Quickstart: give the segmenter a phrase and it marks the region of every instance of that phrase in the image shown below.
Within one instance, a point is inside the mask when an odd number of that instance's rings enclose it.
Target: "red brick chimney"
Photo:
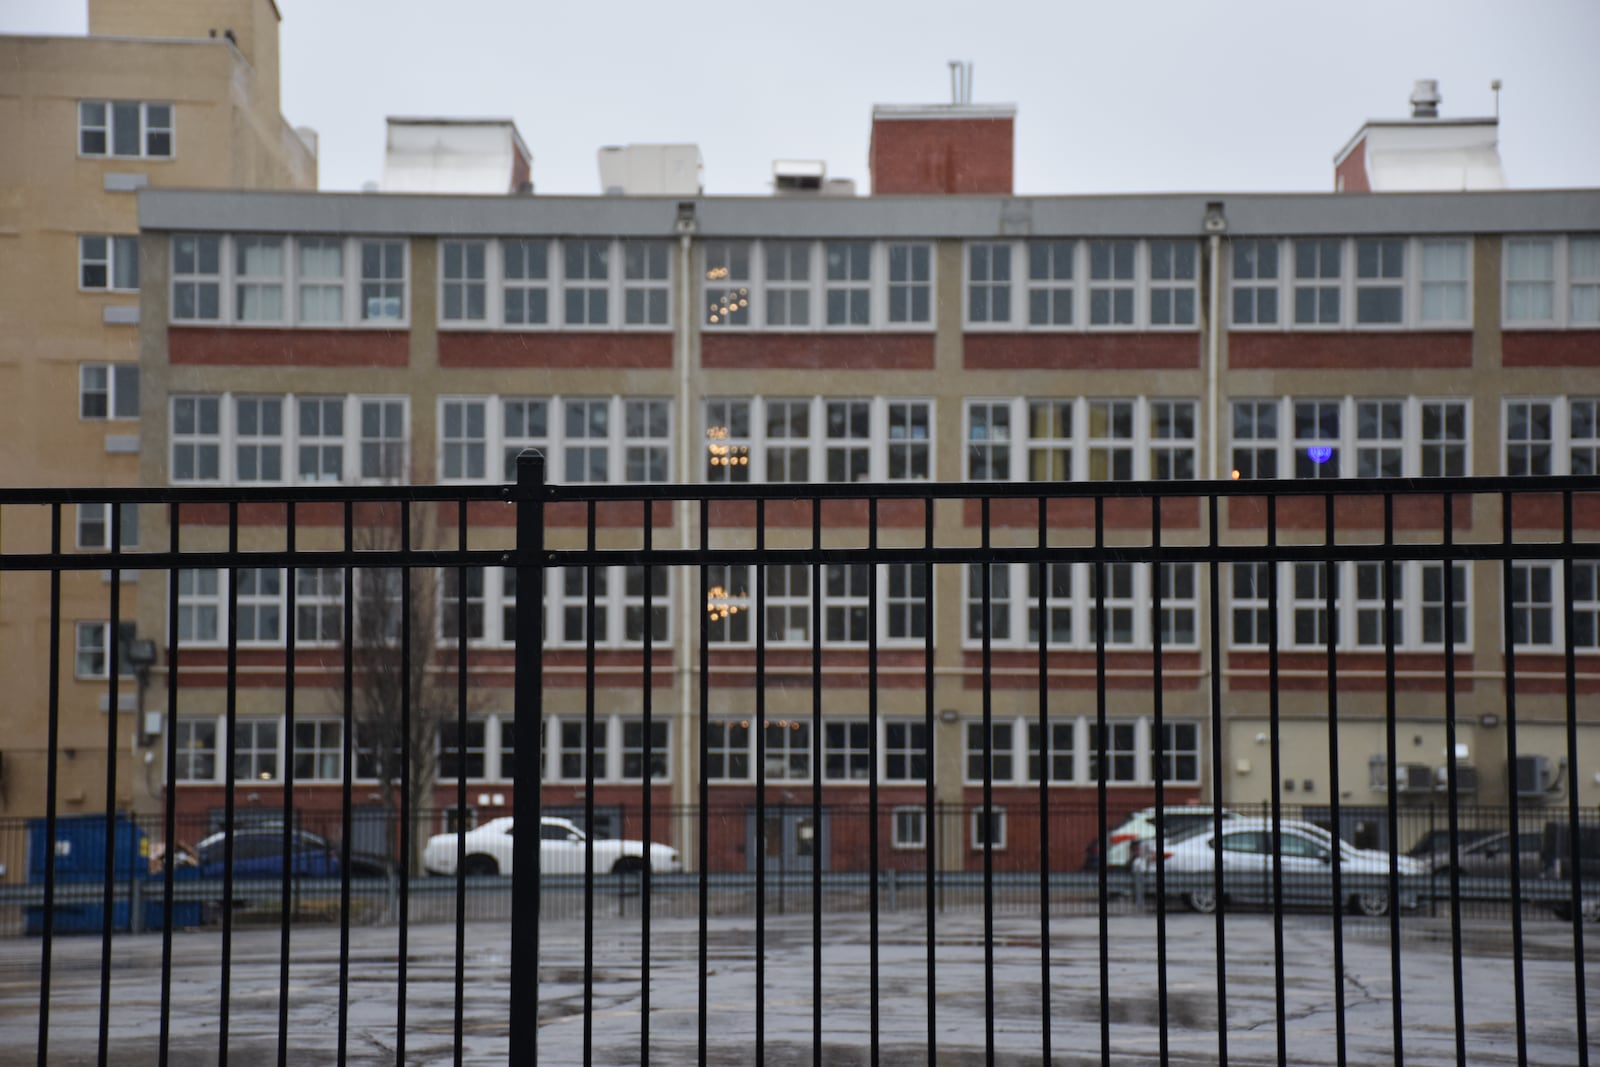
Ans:
[[[1013,191],[1014,105],[953,104],[949,105],[875,105],[869,160],[873,195],[912,195],[965,194],[1010,195]]]

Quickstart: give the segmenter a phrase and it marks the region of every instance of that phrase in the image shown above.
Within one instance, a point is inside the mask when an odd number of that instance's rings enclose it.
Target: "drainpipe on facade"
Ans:
[[[690,397],[690,365],[692,350],[690,338],[692,267],[692,238],[695,227],[694,203],[679,203],[676,226],[679,236],[679,320],[676,328],[678,375],[678,481],[686,486],[692,481]],[[691,684],[694,674],[691,663],[692,601],[696,592],[686,573],[682,578],[684,588],[680,597],[680,639],[674,644],[683,651],[676,657],[680,691],[679,724],[675,739],[678,756],[677,786],[674,792],[686,797],[692,796],[690,746],[692,717]],[[688,803],[677,803],[678,825],[675,836],[686,869],[691,869],[700,851],[687,847],[695,824]],[[691,500],[679,499],[677,520],[681,547],[688,549],[693,512]]]

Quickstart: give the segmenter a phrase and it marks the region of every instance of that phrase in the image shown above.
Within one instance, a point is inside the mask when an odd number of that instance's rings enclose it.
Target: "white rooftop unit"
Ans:
[[[531,169],[532,157],[514,124],[510,119],[474,119],[389,117],[381,191],[396,193],[439,193],[499,195],[532,191]]]
[[[1411,119],[1369,120],[1335,157],[1336,176],[1352,159],[1371,192],[1499,190],[1507,186],[1498,146],[1498,117],[1445,119],[1438,117],[1439,94],[1436,81],[1418,80],[1411,99],[1413,110]]]
[[[699,196],[703,189],[703,162],[699,147],[693,144],[632,144],[620,146],[604,146],[597,153],[602,194],[618,196]]]

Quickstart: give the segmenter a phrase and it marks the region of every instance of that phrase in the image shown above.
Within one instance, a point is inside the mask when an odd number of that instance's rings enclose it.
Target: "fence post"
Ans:
[[[519,596],[525,606],[515,614],[514,720],[524,725],[520,746],[525,750],[515,769],[514,820],[511,935],[509,1063],[513,1065],[537,1063],[539,920],[541,898],[540,727],[542,723],[542,617],[537,609],[545,575],[544,526],[546,468],[544,455],[532,449],[522,451],[517,459],[517,482],[506,494],[516,507],[516,549],[505,562],[515,566]]]

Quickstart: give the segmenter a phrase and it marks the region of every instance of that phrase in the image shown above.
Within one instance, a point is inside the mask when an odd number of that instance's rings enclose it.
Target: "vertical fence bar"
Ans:
[[[165,921],[163,928],[159,1031],[158,1038],[158,1064],[167,1065],[169,1056],[171,1029],[171,983],[176,865],[177,710],[179,655],[179,614],[178,609],[179,569],[173,565],[167,573],[167,625],[168,645],[166,671],[166,716],[164,736],[165,756],[163,896]],[[176,558],[180,549],[180,505],[172,503],[169,512],[169,552]]]
[[[1324,496],[1325,542],[1329,555],[1325,563],[1325,609],[1328,621],[1326,635],[1330,812],[1334,851],[1333,861],[1330,866],[1333,943],[1333,980],[1335,1004],[1335,1054],[1338,1067],[1344,1067],[1347,1062],[1347,1035],[1345,1011],[1344,921],[1344,900],[1341,869],[1344,856],[1340,789],[1338,669],[1337,636],[1339,632],[1338,601],[1335,578],[1339,562],[1333,555],[1336,544],[1336,508],[1334,494]]]
[[[1042,561],[1035,565],[1040,602],[1038,635],[1037,720],[1039,755],[1038,793],[1040,858],[1039,865],[1040,983],[1041,1061],[1048,1065],[1052,1060],[1051,1006],[1050,885],[1051,879],[1049,789],[1053,775],[1051,726],[1048,703],[1049,675],[1048,646],[1052,620],[1048,608],[1053,565]],[[1038,546],[1042,553],[1048,548],[1048,498],[1041,495],[1038,499]]]
[[[1165,781],[1168,772],[1164,712],[1162,613],[1163,598],[1162,579],[1164,563],[1157,561],[1150,564],[1149,573],[1153,576],[1152,615],[1152,700],[1155,759],[1155,833],[1153,858],[1156,888],[1156,918],[1158,1033],[1159,1062],[1164,1066],[1170,1062],[1170,1038],[1168,1024],[1169,999],[1168,982],[1166,890],[1164,849],[1166,841],[1165,818]],[[1161,496],[1151,497],[1151,533],[1153,554],[1158,554],[1161,547]]]
[[[353,790],[353,771],[352,746],[346,743],[343,748],[341,784],[340,905],[337,1056],[341,1067],[348,1061],[350,920],[351,895],[350,884]],[[342,683],[342,734],[347,739],[354,734],[354,653],[352,599],[348,594],[345,598],[345,619],[346,633]],[[354,504],[346,499],[343,509],[343,549],[347,561],[344,579],[347,590],[353,584],[354,566]]]
[[[822,566],[819,560],[811,564],[810,593],[811,618],[812,714],[811,741],[813,860],[811,867],[812,897],[812,1055],[814,1067],[823,1067],[822,1012],[823,1008],[822,963],[823,908],[822,899],[822,868],[825,857],[823,827],[823,769],[824,741],[822,673]],[[822,542],[822,498],[812,497],[812,551],[820,550]]]
[[[1449,864],[1452,992],[1457,1067],[1466,1067],[1467,1057],[1463,978],[1460,881],[1460,835],[1456,743],[1456,719],[1457,707],[1455,661],[1455,604],[1453,547],[1454,543],[1453,495],[1447,491],[1443,495],[1443,558],[1441,562],[1442,587],[1446,737],[1446,758]],[[1517,838],[1513,835],[1508,853],[1514,866],[1521,861]],[[1397,911],[1401,901],[1391,896],[1390,908]]]
[[[401,730],[400,751],[399,929],[397,939],[395,1056],[397,1067],[406,1064],[406,1039],[407,1029],[411,853],[414,831],[412,749],[412,667],[412,615],[413,609],[412,568],[408,565],[412,549],[410,500],[399,501],[400,545],[404,563],[392,572],[396,575],[401,608],[399,637],[400,701]],[[383,590],[387,593],[389,571],[382,571]],[[346,599],[354,598],[355,590],[345,588]],[[348,739],[345,744],[352,745],[354,739]]]
[[[100,996],[98,1024],[98,1062],[103,1067],[108,1063],[110,1014],[110,975],[113,933],[116,926],[115,910],[117,821],[116,814],[116,775],[119,705],[121,573],[115,561],[121,546],[121,507],[108,503],[110,537],[113,565],[109,573],[109,616],[104,637],[107,677],[107,697],[104,874],[101,933]],[[130,929],[134,928],[132,911],[133,901],[130,893]],[[130,852],[130,863],[136,855]]]
[[[226,570],[228,585],[226,611],[227,645],[226,660],[225,737],[224,852],[220,991],[220,1012],[218,1032],[218,1067],[226,1067],[228,1061],[230,1026],[235,838],[237,725],[237,655],[238,573],[238,500],[230,500],[228,506],[228,550],[230,565]],[[200,572],[196,572],[194,581],[198,584]]]
[[[292,562],[296,547],[296,506],[292,500],[286,503],[285,544],[292,563],[285,570],[286,595],[284,661],[285,756],[283,793],[284,827],[281,857],[278,1001],[277,1066],[287,1067],[288,1014],[291,936],[290,932],[292,880],[296,840],[294,810],[295,776],[295,665],[296,619],[296,569]]]
[[[1572,490],[1562,492],[1563,605],[1565,707],[1567,783],[1571,890],[1570,903],[1573,940],[1575,1010],[1579,1066],[1588,1067],[1589,1052],[1583,923],[1585,919],[1583,893],[1584,834],[1580,819],[1578,760],[1576,662],[1574,591],[1574,500]]]
[[[531,752],[517,761],[515,769],[514,825],[524,828],[513,836],[509,1067],[522,1067],[538,1063],[539,923],[541,904],[541,809],[543,702],[543,616],[541,610],[546,577],[544,544],[545,456],[533,450],[524,450],[517,458],[516,509],[516,585],[519,603],[515,618],[514,721],[520,725],[521,747],[529,748],[528,735],[532,734]]]
[[[56,885],[56,844],[58,829],[60,676],[61,634],[61,504],[57,502],[50,505],[50,550],[54,560],[49,579],[49,639],[47,696],[46,837],[46,853],[43,858],[44,878],[43,926],[41,945],[41,972],[37,1056],[38,1067],[46,1067],[48,1060]]]
[[[585,568],[585,691],[584,828],[585,832],[583,906],[583,968],[584,980],[582,1038],[583,1062],[586,1067],[593,1063],[593,1008],[595,868],[594,848],[595,774],[597,712],[596,703],[596,678],[598,630],[597,619],[597,579],[603,574],[610,575],[592,563]],[[591,499],[586,506],[586,550],[592,554],[597,550],[597,503]],[[463,761],[463,795],[465,791],[464,765]],[[461,655],[465,657],[465,642]]]
[[[868,767],[869,783],[868,806],[869,892],[869,1060],[871,1067],[878,1067],[880,1054],[880,967],[879,944],[880,871],[879,840],[879,745],[878,654],[877,636],[879,619],[878,566],[872,563],[869,567],[868,604]],[[878,499],[872,496],[868,502],[868,549],[874,552],[878,546]]]
[[[468,569],[464,562],[455,568],[456,581],[454,604],[456,639],[456,709],[453,753],[456,764],[456,790],[455,821],[456,841],[454,939],[454,1066],[461,1067],[463,1060],[465,967],[467,787],[466,770],[468,620],[466,609]],[[468,546],[466,504],[462,500],[457,507],[457,551],[464,555]],[[585,1001],[585,1022],[589,1017],[589,1002]],[[592,656],[589,665],[592,680]],[[586,996],[590,984],[585,981]]]
[[[1110,1016],[1109,922],[1108,917],[1110,843],[1108,834],[1107,713],[1106,660],[1104,497],[1097,494],[1094,498],[1094,539],[1095,557],[1092,565],[1096,667],[1096,723],[1094,748],[1097,795],[1097,839],[1099,843],[1098,888],[1099,1017],[1102,1067],[1111,1067]]]
[[[640,991],[640,1066],[649,1067],[651,1024],[651,935],[653,896],[653,819],[654,751],[653,734],[654,578],[656,571],[654,563],[646,562],[643,568],[644,613],[642,660],[643,757],[641,798],[642,804],[644,854],[640,877],[641,918]],[[653,549],[653,500],[646,499],[642,507],[643,550],[647,562]]]
[[[1288,1064],[1283,926],[1283,896],[1281,850],[1281,761],[1280,652],[1279,629],[1280,620],[1279,573],[1281,564],[1275,561],[1277,542],[1277,496],[1268,495],[1267,500],[1266,545],[1268,557],[1274,559],[1268,569],[1268,599],[1270,624],[1268,630],[1268,693],[1270,764],[1270,822],[1272,903],[1273,960],[1275,988],[1274,995],[1277,1061],[1280,1067]]]
[[[982,809],[979,824],[982,828],[984,877],[983,888],[985,1059],[986,1067],[993,1067],[995,1060],[994,901],[993,841],[995,824],[993,809],[993,690],[992,686],[993,564],[988,558],[991,545],[990,514],[991,497],[981,497],[980,544],[984,562],[981,568],[982,655],[982,697],[981,708],[983,749]]]
[[[1223,758],[1222,683],[1221,646],[1222,642],[1220,562],[1217,556],[1220,545],[1220,497],[1213,495],[1208,498],[1208,546],[1211,556],[1208,562],[1210,593],[1208,607],[1211,640],[1209,646],[1212,822],[1213,840],[1220,840],[1223,830],[1222,762]],[[1228,1065],[1227,990],[1225,909],[1223,905],[1223,857],[1221,848],[1213,850],[1212,891],[1214,903],[1214,924],[1218,1033],[1218,1063],[1223,1067]]]
[[[1514,610],[1514,562],[1509,551],[1514,539],[1514,496],[1510,491],[1501,495],[1502,525],[1502,548],[1506,553],[1501,562],[1502,631],[1508,779],[1508,817],[1511,840],[1518,844],[1511,854],[1518,858],[1510,864],[1512,895],[1513,980],[1518,1062],[1519,1067],[1527,1067],[1527,1031],[1520,850],[1520,799],[1514,774],[1518,765],[1515,615]]]
[[[1397,768],[1397,672],[1395,622],[1396,591],[1391,568],[1386,564],[1383,571],[1386,747],[1387,849],[1389,856],[1388,880],[1393,1048],[1395,1067],[1402,1067],[1404,1056],[1399,917],[1398,832],[1398,801],[1395,787]],[[1394,495],[1386,492],[1383,498],[1383,508],[1385,561],[1392,559],[1394,551]]]
[[[710,685],[709,656],[710,629],[706,610],[710,600],[710,571],[706,561],[709,547],[709,500],[701,499],[699,511],[699,543],[702,551],[699,567],[699,597],[696,611],[692,612],[699,620],[698,779],[698,927],[697,931],[698,989],[698,1063],[707,1063],[709,992],[708,924],[709,898],[709,689]]]
[[[937,1063],[935,897],[936,861],[936,843],[941,830],[937,818],[935,771],[935,660],[934,637],[936,615],[934,609],[935,565],[929,562],[924,564],[924,725],[928,748],[927,771],[924,781],[924,870],[925,876],[924,899],[927,1040],[927,1059],[929,1064]],[[924,500],[924,549],[931,553],[934,546],[934,504],[931,497]]]
[[[755,1056],[758,1063],[765,1060],[766,906],[766,792],[766,658],[764,565],[756,564],[756,659],[755,666],[756,808],[754,832],[756,899]],[[765,500],[757,500],[755,529],[757,554],[765,550]],[[780,811],[780,855],[787,850],[787,809]],[[733,595],[733,567],[727,567],[729,597]],[[732,621],[726,623],[731,632]]]

